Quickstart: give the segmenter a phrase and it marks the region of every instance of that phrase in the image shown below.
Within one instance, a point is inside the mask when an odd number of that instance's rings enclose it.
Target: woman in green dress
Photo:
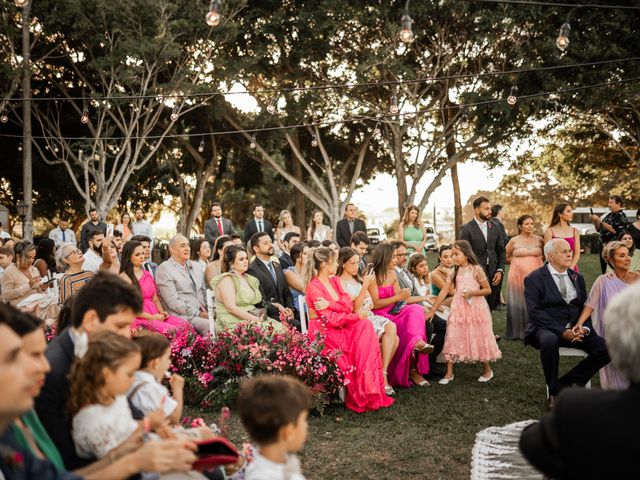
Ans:
[[[421,220],[421,216],[420,211],[416,205],[409,205],[405,210],[402,220],[400,221],[399,228],[398,238],[407,243],[409,256],[416,252],[418,253],[425,254],[424,248],[427,240],[426,230],[424,224]]]
[[[257,322],[265,325],[272,324],[276,330],[281,331],[285,328],[283,324],[266,316],[266,309],[262,308],[263,302],[258,279],[246,273],[249,265],[247,252],[241,246],[230,246],[225,248],[221,268],[222,272],[211,280],[211,288],[215,291],[216,305],[216,329],[223,330],[230,330],[242,322]]]

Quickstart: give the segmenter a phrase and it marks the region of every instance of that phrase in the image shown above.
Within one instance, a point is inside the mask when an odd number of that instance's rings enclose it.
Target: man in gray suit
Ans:
[[[210,244],[212,249],[213,249],[215,241],[220,235],[230,235],[236,233],[230,220],[222,217],[221,203],[213,203],[211,210],[212,217],[205,222],[204,234],[205,238]]]
[[[189,241],[185,236],[178,234],[170,240],[169,247],[171,258],[159,265],[156,272],[156,282],[161,299],[166,311],[170,314],[184,319],[191,323],[198,333],[205,334],[209,332],[209,325],[206,304],[206,288],[204,280],[204,272],[202,266],[190,260],[190,246]]]

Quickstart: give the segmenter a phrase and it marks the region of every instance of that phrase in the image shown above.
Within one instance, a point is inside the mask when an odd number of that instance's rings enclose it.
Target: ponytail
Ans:
[[[335,254],[333,250],[327,247],[319,247],[315,248],[310,248],[308,252],[306,261],[303,267],[302,276],[304,281],[305,287],[309,284],[312,279],[318,275],[321,263],[331,261]]]

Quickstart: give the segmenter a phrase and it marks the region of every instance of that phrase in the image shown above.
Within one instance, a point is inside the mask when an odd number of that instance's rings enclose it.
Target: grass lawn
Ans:
[[[499,344],[504,358],[493,366],[495,377],[489,384],[481,384],[476,381],[481,372],[481,365],[457,365],[455,382],[445,386],[434,384],[426,388],[397,389],[396,403],[390,408],[364,414],[356,414],[339,405],[331,405],[322,417],[313,415],[309,421],[309,438],[300,455],[304,473],[308,479],[463,479],[469,477],[471,452],[476,432],[491,425],[502,425],[521,420],[538,418],[545,413],[545,387],[538,352],[530,347],[524,348],[521,342],[502,340]],[[589,288],[599,273],[599,263],[596,255],[582,255],[580,267]],[[230,425],[230,438],[238,445],[247,439],[235,414]],[[506,310],[494,311],[494,332],[504,335],[506,323]],[[561,372],[568,368],[578,360],[562,358]],[[198,415],[196,411],[190,410],[185,414]],[[215,416],[207,416],[206,420],[215,421]]]

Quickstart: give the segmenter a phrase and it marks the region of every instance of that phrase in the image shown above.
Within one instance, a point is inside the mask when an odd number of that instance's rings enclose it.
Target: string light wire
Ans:
[[[479,3],[487,3],[510,4],[520,5],[543,6],[548,6],[568,8],[582,8],[605,9],[632,10],[640,10],[640,6],[613,5],[601,4],[585,4],[563,3],[559,3],[547,1],[514,0],[470,0]]]

